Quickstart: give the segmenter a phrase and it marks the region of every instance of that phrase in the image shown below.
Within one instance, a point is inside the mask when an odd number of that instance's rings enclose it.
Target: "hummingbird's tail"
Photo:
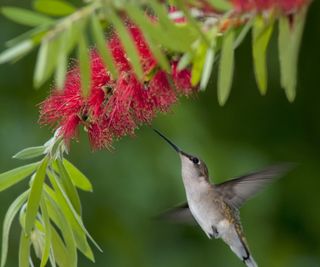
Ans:
[[[252,267],[258,267],[257,263],[255,261],[251,255],[250,254],[249,258],[244,260],[244,263],[247,265],[245,266]]]

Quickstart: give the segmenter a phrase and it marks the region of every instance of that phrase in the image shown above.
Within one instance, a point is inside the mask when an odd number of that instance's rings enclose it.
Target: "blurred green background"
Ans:
[[[290,105],[280,85],[275,33],[268,53],[269,75],[269,89],[266,96],[260,96],[254,80],[249,37],[236,52],[236,73],[230,99],[224,107],[217,106],[215,76],[206,91],[188,99],[182,99],[169,114],[157,116],[152,125],[162,131],[188,152],[200,155],[208,165],[211,177],[216,182],[279,162],[288,161],[300,163],[299,167],[282,179],[272,185],[242,208],[242,221],[253,255],[260,266],[320,267],[320,178],[319,174],[320,150],[320,74],[320,2],[315,0],[309,11],[300,56],[297,100]],[[81,193],[84,219],[88,229],[104,250],[102,254],[95,250],[96,264],[91,263],[80,255],[79,266],[143,267],[244,266],[221,241],[209,240],[199,227],[155,221],[151,218],[160,212],[185,200],[184,191],[181,179],[179,157],[150,128],[145,126],[136,132],[136,138],[127,137],[115,143],[114,152],[104,151],[92,153],[83,133],[79,144],[74,142],[68,158],[90,178],[94,186],[94,193]],[[37,125],[38,113],[37,104],[43,100],[49,92],[50,83],[37,92],[31,87],[35,53],[14,64],[0,66],[0,88],[1,92],[0,113],[0,172],[16,167],[24,163],[10,157],[24,147],[39,145],[49,139],[52,133],[50,129]],[[0,226],[9,205],[27,185],[26,181],[0,194]],[[5,41],[27,30],[1,17],[0,46],[3,51]],[[16,221],[11,231],[8,267],[17,266],[19,226]],[[0,4],[19,5],[19,1],[5,0]]]

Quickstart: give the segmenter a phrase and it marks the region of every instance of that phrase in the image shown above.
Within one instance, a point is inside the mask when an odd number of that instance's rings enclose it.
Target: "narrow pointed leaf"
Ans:
[[[238,47],[243,41],[250,30],[253,24],[254,20],[254,18],[253,18],[246,22],[246,23],[243,27],[240,32],[235,39],[234,44],[234,49],[238,48]]]
[[[234,51],[233,47],[234,39],[234,31],[231,29],[230,31],[226,33],[223,39],[221,51],[221,56],[218,74],[218,100],[220,104],[220,105],[224,105],[228,98],[230,93],[233,78],[234,66]]]
[[[4,16],[13,21],[19,24],[30,26],[35,26],[52,23],[54,20],[49,17],[46,16],[26,9],[13,7],[1,7],[0,11]]]
[[[10,206],[5,216],[3,224],[2,238],[1,255],[1,267],[4,267],[6,262],[8,249],[8,244],[10,229],[14,218],[26,200],[29,192],[29,190],[19,196]]]
[[[44,244],[40,266],[40,267],[44,267],[46,264],[49,258],[51,243],[51,226],[49,216],[46,205],[45,200],[44,202],[43,197],[40,202],[40,206],[41,210],[42,218],[44,226],[45,239]]]
[[[232,7],[231,1],[225,0],[208,0],[208,1],[216,10],[221,11],[227,11],[231,9]]]
[[[279,30],[278,45],[280,64],[281,80],[281,84],[285,91],[288,99],[291,103],[294,99],[296,94],[297,72],[299,51],[304,26],[307,8],[305,8],[298,11],[298,13],[294,15],[292,25],[290,25],[289,19],[284,16],[279,19]]]
[[[27,204],[26,214],[25,225],[25,233],[29,235],[33,227],[34,223],[38,210],[41,197],[44,180],[45,178],[47,165],[48,161],[48,157],[45,157],[42,161],[37,170],[33,181],[31,186],[31,190],[29,196]]]
[[[13,158],[20,159],[29,159],[37,157],[43,155],[45,151],[45,147],[43,146],[37,146],[35,147],[30,147],[22,150],[17,153],[13,156]]]
[[[36,0],[34,1],[33,2],[33,6],[36,10],[45,14],[51,15],[54,16],[66,16],[71,14],[75,11],[77,10],[74,6],[69,3],[70,2],[59,0]]]
[[[207,48],[208,48],[206,44],[202,42],[199,42],[198,46],[197,44],[196,50],[194,54],[192,67],[191,74],[191,82],[192,86],[196,86],[199,82],[200,81],[203,68],[205,60]]]
[[[210,49],[207,49],[203,70],[200,83],[200,90],[205,90],[208,84],[212,71],[215,55],[213,48],[208,48]]]
[[[63,163],[61,160],[57,160],[56,163],[58,167],[60,178],[61,176],[61,184],[68,198],[72,204],[72,205],[78,214],[81,215],[81,205],[79,196],[77,191],[70,178],[69,174],[65,168]]]
[[[133,38],[124,25],[122,21],[118,16],[114,10],[110,9],[108,9],[108,17],[110,21],[113,25],[120,39],[122,44],[124,47],[128,57],[136,75],[137,75],[138,79],[141,80],[143,79],[143,72],[142,67],[140,62],[139,53],[135,45]]]
[[[0,191],[2,191],[15,184],[24,179],[30,175],[35,171],[39,164],[39,162],[38,162],[26,165],[14,169],[0,174]]]
[[[114,78],[115,80],[118,76],[118,75],[116,67],[114,63],[112,55],[108,49],[107,48],[107,44],[104,36],[104,32],[102,27],[95,13],[91,17],[91,27],[92,31],[97,47],[99,53],[102,58],[104,63]]]
[[[63,160],[63,164],[67,171],[74,185],[83,190],[92,192],[93,190],[92,185],[89,179],[77,168],[69,161],[65,159]]]
[[[65,81],[67,70],[68,57],[68,53],[67,48],[68,50],[67,43],[68,40],[67,35],[67,31],[65,31],[59,40],[58,49],[57,60],[57,64],[55,72],[55,80],[57,89],[63,89]]]
[[[90,63],[90,59],[87,41],[84,35],[81,35],[79,39],[78,52],[79,65],[80,69],[81,87],[83,96],[86,97],[89,95],[90,85],[91,70]]]
[[[0,53],[0,64],[15,60],[15,59],[20,58],[25,55],[29,52],[34,48],[34,45],[32,40],[26,40],[19,43],[14,46],[7,49]]]
[[[30,235],[26,235],[24,231],[22,230],[21,232],[19,250],[19,267],[29,267],[30,250],[30,246],[31,242],[30,239]]]
[[[254,67],[256,80],[260,91],[263,96],[266,92],[267,88],[267,68],[266,59],[267,49],[273,29],[273,23],[271,22],[269,23],[265,21],[263,17],[258,16],[255,20],[252,33],[253,53]]]

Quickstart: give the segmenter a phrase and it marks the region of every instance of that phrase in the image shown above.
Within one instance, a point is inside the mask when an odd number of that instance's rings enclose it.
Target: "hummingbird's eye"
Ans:
[[[192,160],[194,164],[199,164],[199,159],[195,157],[193,157]]]

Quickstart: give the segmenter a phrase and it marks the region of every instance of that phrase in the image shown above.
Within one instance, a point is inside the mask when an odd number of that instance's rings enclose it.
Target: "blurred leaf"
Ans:
[[[231,29],[224,35],[222,45],[221,52],[221,56],[218,75],[218,100],[220,105],[224,105],[227,100],[229,96],[233,78],[234,66],[234,51],[233,47],[234,41],[234,31],[235,30]]]
[[[51,226],[51,230],[52,236],[51,241],[53,253],[52,254],[54,258],[50,261],[51,263],[55,261],[57,262],[58,266],[63,267],[68,267],[69,265],[69,258],[68,251],[63,241],[57,232],[54,227]]]
[[[33,0],[33,5],[34,9],[45,14],[46,14],[54,16],[66,16],[71,14],[75,11],[77,10],[73,5],[68,2],[60,0],[35,0],[34,2]]]
[[[12,7],[2,7],[0,10],[3,15],[9,19],[19,24],[30,26],[35,26],[52,23],[54,20],[49,17],[29,10],[20,8]]]
[[[80,69],[81,87],[83,96],[86,97],[89,95],[91,74],[90,59],[88,46],[87,41],[84,35],[80,35],[79,39],[78,50],[79,67]]]
[[[192,86],[196,86],[199,83],[201,76],[205,60],[207,49],[208,48],[206,44],[203,42],[199,40],[199,42],[197,46],[195,47],[195,51],[192,64],[191,77],[191,82]]]
[[[104,32],[102,27],[98,19],[96,14],[91,15],[91,25],[93,36],[95,40],[97,47],[99,53],[108,69],[114,78],[115,80],[118,76],[118,73],[116,67],[114,63],[112,54],[110,52],[108,48],[107,50],[107,43],[104,36]]]
[[[267,68],[266,59],[267,49],[273,29],[273,22],[266,22],[264,18],[260,16],[257,16],[253,25],[252,37],[253,47],[253,55],[255,75],[258,86],[261,93],[263,96],[266,92],[267,88]]]
[[[54,255],[59,265],[59,260],[66,263],[62,266],[71,267],[77,267],[77,256],[75,239],[74,238],[71,227],[70,222],[66,216],[62,213],[61,208],[61,203],[57,203],[53,198],[55,194],[47,185],[45,189],[46,194],[45,195],[46,204],[48,209],[49,216],[53,219],[56,225],[60,230],[63,236],[64,242],[66,246],[61,246],[60,239],[56,237],[56,232],[53,227],[51,228],[54,253]]]
[[[118,16],[114,10],[110,9],[108,9],[107,13],[120,39],[122,44],[124,47],[131,64],[133,68],[135,73],[140,81],[143,79],[143,71],[142,67],[140,63],[139,53],[136,47],[133,39],[127,28],[124,25],[122,21]]]
[[[22,166],[0,174],[0,191],[2,191],[15,184],[27,177],[35,171],[39,164],[39,162],[35,162],[37,163],[34,163]]]
[[[91,182],[90,181],[83,173],[70,162],[66,159],[63,159],[63,164],[67,171],[74,185],[83,190],[92,192],[93,191]]]
[[[234,46],[233,46],[235,50],[241,43],[242,43],[250,29],[251,29],[252,26],[254,21],[254,17],[248,20],[242,28],[240,32],[237,37],[236,37],[234,42]]]
[[[231,9],[232,7],[232,3],[231,5],[230,1],[226,0],[208,0],[208,1],[216,10],[221,11],[227,11]]]
[[[21,232],[19,250],[19,267],[29,267],[30,249],[30,243],[31,245],[30,239],[30,235],[24,234],[26,233],[22,230]]]
[[[45,241],[44,242],[44,246],[42,254],[41,262],[40,267],[44,267],[46,264],[48,260],[50,252],[51,242],[51,226],[49,216],[47,209],[46,204],[43,198],[42,198],[40,202],[40,206],[44,227],[44,237]]]
[[[64,191],[65,192],[73,207],[80,216],[81,214],[81,205],[79,196],[77,191],[70,178],[69,174],[65,168],[61,160],[60,161],[59,159],[54,162],[57,164],[59,172],[61,179],[61,181]]]
[[[189,65],[190,65],[192,60],[193,60],[193,55],[189,52],[187,52],[183,54],[178,63],[177,68],[180,71],[184,69]]]
[[[38,52],[36,64],[34,74],[34,84],[36,88],[39,88],[50,76],[54,70],[55,67],[57,62],[57,56],[59,45],[59,38],[56,36],[52,38],[47,38],[42,40],[41,45]]]
[[[45,189],[47,193],[51,198],[54,201],[59,204],[59,206],[62,212],[64,217],[67,219],[71,226],[77,246],[84,255],[91,260],[94,261],[94,256],[90,247],[87,241],[86,236],[88,232],[84,227],[80,216],[77,214],[65,193],[59,181],[52,172],[48,172],[48,176],[52,185],[55,190],[55,192],[50,188],[46,186]],[[57,221],[57,218],[50,216],[55,221]],[[90,234],[89,237],[90,239]]]
[[[285,90],[288,99],[291,103],[295,99],[296,93],[297,73],[299,50],[304,27],[307,8],[303,8],[293,15],[292,21],[293,21],[291,26],[288,17],[284,16],[279,18],[279,29],[278,46],[280,63],[281,81],[281,85]]]
[[[27,204],[26,213],[25,228],[25,232],[26,234],[30,234],[31,230],[32,230],[37,213],[41,197],[44,180],[45,178],[47,165],[48,161],[48,157],[45,157],[42,161],[37,170],[34,178],[32,182],[31,188]]]
[[[156,59],[159,64],[165,71],[169,73],[171,70],[169,63],[166,57],[161,50],[158,43],[155,40],[158,38],[155,36],[158,32],[154,30],[154,25],[149,19],[143,12],[142,10],[138,8],[134,5],[127,5],[126,10],[133,22],[139,26],[143,33],[145,38],[147,39],[147,42],[153,55]]]
[[[208,48],[206,54],[203,70],[200,83],[200,90],[205,90],[209,81],[212,71],[215,56],[215,52],[213,48]]]
[[[55,80],[57,89],[59,90],[63,89],[65,82],[67,70],[68,57],[67,44],[68,39],[67,36],[67,31],[65,31],[64,33],[63,31],[61,38],[59,38],[57,61],[55,73]]]
[[[16,59],[25,55],[33,49],[34,45],[32,41],[33,40],[26,40],[22,42],[1,52],[0,57],[0,64],[2,64]]]
[[[14,218],[19,210],[26,200],[29,192],[29,190],[19,195],[16,199],[10,206],[5,216],[3,224],[2,244],[1,259],[1,267],[4,267],[6,262],[8,249],[8,242],[11,225],[13,221]]]
[[[46,148],[43,146],[35,146],[37,147],[32,147],[26,148],[20,151],[13,156],[13,158],[20,159],[29,159],[37,157],[44,154]]]

